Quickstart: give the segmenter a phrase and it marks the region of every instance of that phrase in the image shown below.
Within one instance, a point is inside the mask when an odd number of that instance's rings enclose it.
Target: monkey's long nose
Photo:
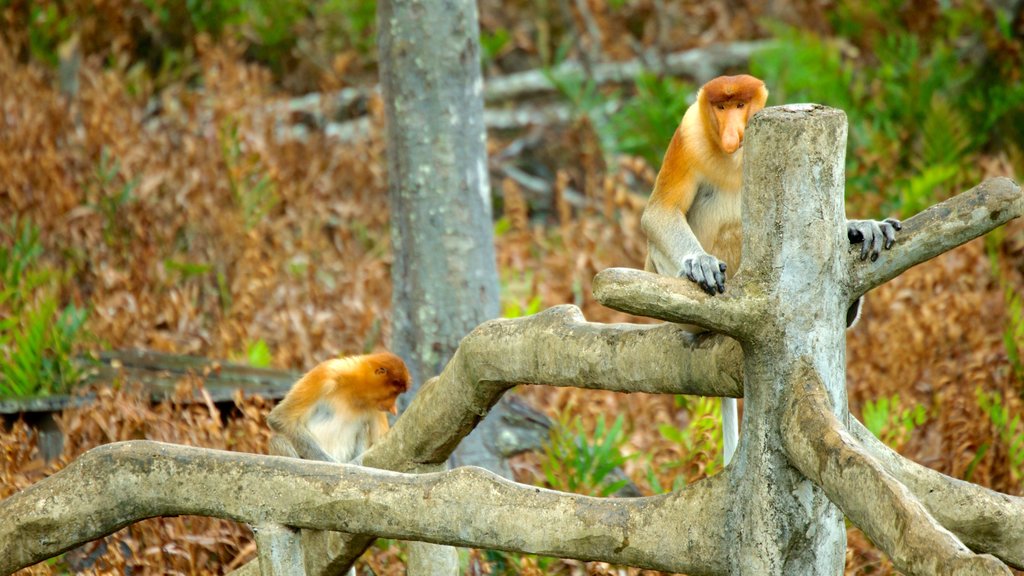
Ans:
[[[397,416],[398,414],[398,409],[397,404],[392,404],[392,405],[389,410],[390,413]]]
[[[740,131],[734,129],[732,130],[726,130],[722,135],[722,147],[724,152],[731,154],[737,150],[742,143],[743,133]]]

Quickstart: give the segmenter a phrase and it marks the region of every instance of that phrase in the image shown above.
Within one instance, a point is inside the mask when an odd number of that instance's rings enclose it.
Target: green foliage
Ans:
[[[666,470],[679,470],[673,489],[679,488],[686,481],[686,475],[701,471],[705,475],[713,475],[722,467],[721,450],[722,445],[721,414],[721,401],[715,398],[699,396],[677,396],[675,400],[676,405],[689,413],[689,421],[683,429],[669,423],[661,423],[658,428],[662,437],[681,446],[683,450],[683,457],[666,464]],[[661,487],[652,471],[649,470],[648,479],[655,490],[660,491]]]
[[[899,202],[902,213],[914,214],[930,206],[936,199],[938,189],[944,189],[944,185],[950,182],[961,171],[956,165],[938,164],[923,168],[922,172],[910,175],[909,179],[898,182],[896,187],[899,191]]]
[[[502,317],[507,318],[516,318],[536,314],[542,310],[542,298],[536,291],[534,274],[529,271],[521,273],[510,270],[501,274],[501,286],[500,293]]]
[[[227,122],[220,132],[221,147],[224,160],[227,167],[227,175],[232,197],[239,208],[246,230],[253,230],[272,211],[279,201],[273,181],[265,171],[261,160],[257,154],[245,151],[235,122]]]
[[[611,127],[618,152],[641,156],[653,166],[659,166],[669,143],[688,105],[687,96],[693,93],[693,87],[687,83],[670,77],[661,77],[651,74],[643,74],[638,77],[635,85],[636,91],[611,118]]]
[[[232,354],[230,358],[234,361],[244,362],[250,366],[258,368],[267,368],[271,366],[273,358],[268,346],[263,339],[258,339],[254,341],[248,341],[245,346],[245,351],[241,354]]]
[[[916,428],[921,426],[928,420],[927,412],[924,406],[918,403],[908,408],[904,408],[898,393],[889,398],[883,397],[873,402],[869,400],[864,405],[862,416],[864,424],[872,433],[886,444],[897,449],[905,443]]]
[[[688,83],[669,77],[662,77],[652,74],[642,74],[636,78],[633,94],[625,97],[620,90],[600,90],[593,81],[581,74],[555,74],[549,71],[548,78],[559,92],[570,104],[577,118],[585,118],[591,123],[605,154],[628,154],[641,156],[654,166],[659,166],[664,153],[688,105],[687,98],[693,94],[693,88]]]
[[[53,66],[57,66],[58,60],[57,47],[61,42],[69,39],[71,35],[73,20],[61,14],[56,4],[32,2],[29,8],[29,46],[31,54],[36,58]]]
[[[235,40],[248,47],[247,55],[278,71],[285,70],[301,53],[316,52],[314,59],[352,48],[371,57],[374,53],[376,0],[328,0],[312,3],[300,0],[115,0],[98,9],[90,2],[66,2],[59,0],[45,0],[23,3],[0,0],[0,12],[10,7],[12,20],[25,27],[25,38],[20,40],[34,58],[53,66],[58,65],[60,48],[78,32],[89,49],[105,50],[114,45],[124,49],[131,55],[130,67],[137,62],[146,62],[150,71],[177,76],[190,70],[186,61],[191,59],[198,35],[207,35],[215,40]],[[111,21],[104,20],[105,12],[131,15]]]
[[[377,0],[327,0],[314,6],[314,19],[324,31],[328,45],[331,49],[339,51],[348,48],[352,48],[363,54],[371,54],[375,51],[376,28],[375,24]]]
[[[907,216],[943,198],[979,177],[973,158],[979,151],[1007,145],[1020,138],[1024,114],[1024,83],[1019,81],[1019,62],[1014,63],[1014,51],[1001,48],[1005,44],[1021,45],[1021,40],[995,28],[994,15],[979,5],[942,5],[932,26],[914,26],[899,17],[904,13],[888,0],[862,2],[838,1],[833,19],[836,37],[826,39],[809,32],[781,26],[774,27],[778,41],[772,49],[756,54],[751,63],[751,72],[766,80],[775,102],[813,101],[840,108],[848,113],[850,130],[847,172],[851,199],[865,193],[880,194],[889,208]],[[1015,74],[1018,81],[1005,80]]]
[[[507,318],[517,318],[536,314],[541,311],[542,304],[541,295],[534,295],[524,307],[518,300],[507,300],[503,307],[502,317]]]
[[[1005,227],[1001,227],[994,230],[985,237],[986,247],[992,272],[997,279],[1004,293],[1004,300],[1006,307],[1006,324],[1003,334],[1003,341],[1009,363],[1017,383],[1020,395],[1024,397],[1024,332],[1024,299],[1017,284],[1009,276],[1000,264],[999,252],[1005,241]]]
[[[1008,357],[1015,376],[1019,384],[1024,386],[1024,358],[1022,358],[1022,350],[1024,350],[1024,299],[1019,292],[1008,285],[1004,288],[1007,307],[1007,325],[1004,331],[1003,338]]]
[[[125,226],[121,211],[125,209],[133,199],[133,193],[139,182],[138,177],[126,180],[121,173],[121,169],[119,161],[110,157],[108,150],[105,146],[101,151],[100,160],[95,170],[95,183],[88,191],[88,195],[93,199],[87,205],[100,214],[103,219],[103,236],[107,244],[116,244],[124,241],[130,236],[130,230]]]
[[[177,260],[170,258],[166,258],[163,262],[164,267],[167,271],[174,272],[180,275],[183,279],[187,280],[203,276],[212,270],[212,265],[205,263],[196,263]]]
[[[614,152],[618,146],[616,131],[610,119],[609,113],[616,105],[619,94],[615,91],[602,91],[592,79],[579,72],[557,73],[547,68],[545,75],[558,92],[569,102],[577,121],[585,120],[591,124],[605,154]]]
[[[627,479],[615,479],[611,475],[614,470],[622,466],[631,457],[621,454],[621,448],[627,439],[624,429],[624,417],[620,414],[611,427],[607,427],[603,415],[598,418],[592,438],[588,436],[581,420],[578,416],[570,422],[563,418],[552,430],[550,442],[545,445],[545,457],[542,467],[548,483],[554,489],[603,497],[613,494],[628,483]]]
[[[511,34],[507,28],[499,28],[492,32],[481,31],[480,38],[481,52],[481,56],[484,62],[494,61],[508,45],[511,39]]]
[[[62,308],[58,305],[57,290],[62,274],[46,268],[39,262],[42,251],[39,241],[39,229],[29,222],[13,219],[0,227],[0,278],[4,279],[0,291],[0,396],[9,397],[66,393],[84,377],[84,373],[73,361],[74,348],[86,334],[84,327],[88,312],[69,303]]]
[[[988,393],[979,388],[976,392],[977,403],[988,416],[994,429],[995,438],[1005,448],[1008,468],[1012,479],[1014,483],[1020,483],[1024,478],[1024,424],[1019,413],[1011,418],[1009,408],[1004,405],[1000,394],[995,392]],[[989,447],[986,443],[979,447],[977,455],[967,470],[968,477],[977,461],[986,453]]]

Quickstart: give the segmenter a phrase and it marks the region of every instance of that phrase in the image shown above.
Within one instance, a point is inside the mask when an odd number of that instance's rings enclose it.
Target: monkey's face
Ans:
[[[764,107],[767,99],[767,92],[762,81],[747,75],[719,77],[705,84],[701,91],[701,97],[705,105],[705,117],[718,136],[717,141],[723,152],[733,155],[742,145],[746,125],[752,115]]]
[[[387,354],[376,368],[374,374],[377,378],[377,410],[390,412],[397,415],[397,397],[408,390],[411,382],[411,378],[407,368],[400,358],[391,354]]]
[[[719,140],[722,150],[728,154],[732,154],[742,146],[747,117],[747,103],[740,101],[731,101],[717,104],[712,108],[719,135]]]

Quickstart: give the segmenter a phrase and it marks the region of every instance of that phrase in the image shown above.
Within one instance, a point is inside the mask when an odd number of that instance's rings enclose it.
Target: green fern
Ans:
[[[903,213],[914,214],[921,211],[933,204],[939,196],[944,186],[960,173],[960,168],[955,165],[942,164],[930,166],[905,181],[900,188],[900,203]]]
[[[945,165],[962,165],[965,157],[974,146],[971,127],[966,117],[953,106],[942,96],[937,94],[932,97],[930,109],[923,122],[919,136],[921,145],[920,162],[922,166]]]

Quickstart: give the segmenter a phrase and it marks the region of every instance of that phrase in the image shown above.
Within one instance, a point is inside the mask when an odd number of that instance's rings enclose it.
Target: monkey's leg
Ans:
[[[729,397],[722,397],[721,410],[723,438],[723,465],[727,465],[731,460],[737,448],[739,432],[738,409],[737,399]]]

